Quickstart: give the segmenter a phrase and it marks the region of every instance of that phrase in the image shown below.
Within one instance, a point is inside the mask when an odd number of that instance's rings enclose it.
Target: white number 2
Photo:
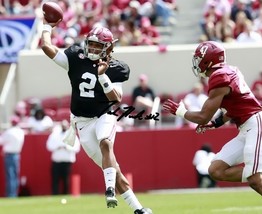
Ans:
[[[85,82],[83,82],[79,84],[80,96],[82,97],[86,97],[93,98],[94,96],[94,89],[97,79],[95,75],[87,72],[82,75],[82,78],[86,80],[89,79],[90,81],[89,83]]]

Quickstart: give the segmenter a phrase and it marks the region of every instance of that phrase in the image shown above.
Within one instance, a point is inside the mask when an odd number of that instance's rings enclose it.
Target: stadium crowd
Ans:
[[[172,27],[176,25],[179,8],[177,0],[110,0],[106,1],[98,0],[54,0],[60,5],[64,12],[64,17],[62,22],[54,29],[53,36],[53,42],[59,47],[63,48],[75,43],[80,43],[85,35],[95,26],[103,26],[109,28],[115,37],[119,39],[117,45],[122,46],[153,45],[159,45],[161,34],[157,26],[167,26]],[[262,0],[206,0],[203,6],[203,13],[200,21],[200,26],[202,33],[199,38],[200,41],[210,40],[224,42],[261,42],[262,32]],[[37,0],[18,0],[6,1],[0,0],[0,15],[34,15],[40,18],[42,17],[41,5],[45,1]]]
[[[177,9],[176,0],[131,0],[133,1],[127,0],[123,1],[117,0],[101,1],[103,0],[76,0],[72,1],[66,0],[58,0],[56,1],[63,10],[64,14],[62,22],[54,29],[53,36],[53,43],[59,47],[63,48],[75,43],[79,43],[92,28],[98,26],[108,27],[115,37],[119,39],[118,45],[124,46],[137,45],[158,45],[160,34],[156,26],[172,26],[175,24],[175,20]],[[34,15],[40,18],[42,17],[41,4],[42,6],[43,1],[37,0],[28,1],[24,0],[14,1],[7,1],[11,3],[7,5],[6,1],[0,2],[0,15]]]
[[[237,42],[241,43],[254,42],[262,42],[262,0],[207,0],[205,4],[201,22],[202,35],[200,37],[200,41],[205,41],[209,40],[221,42]]]

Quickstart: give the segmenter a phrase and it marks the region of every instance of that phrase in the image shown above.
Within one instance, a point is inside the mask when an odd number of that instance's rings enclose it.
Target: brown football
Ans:
[[[42,9],[44,17],[48,23],[55,23],[63,20],[63,11],[59,5],[57,3],[53,2],[45,2],[42,7]]]

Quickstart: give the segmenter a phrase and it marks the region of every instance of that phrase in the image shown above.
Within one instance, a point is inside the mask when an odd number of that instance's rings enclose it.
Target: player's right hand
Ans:
[[[215,129],[215,127],[213,123],[211,122],[207,123],[209,124],[202,125],[198,125],[195,130],[197,134],[201,134],[206,133],[204,132],[211,129]]]
[[[98,66],[98,75],[101,75],[105,73],[109,66],[110,57],[107,56],[106,60],[107,59],[106,61],[105,61],[101,59],[99,59]]]

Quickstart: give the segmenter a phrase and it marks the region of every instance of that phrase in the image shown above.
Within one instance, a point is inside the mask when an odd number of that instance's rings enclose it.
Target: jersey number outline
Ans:
[[[94,93],[94,89],[96,84],[97,79],[95,75],[91,73],[87,72],[85,72],[82,76],[82,78],[86,80],[89,79],[90,79],[90,82],[89,83],[85,82],[83,82],[79,84],[80,96],[83,97],[93,98],[95,97]]]
[[[238,81],[239,91],[240,89],[241,94],[243,94],[250,93],[251,91],[246,82],[243,75],[240,71],[237,71]]]

